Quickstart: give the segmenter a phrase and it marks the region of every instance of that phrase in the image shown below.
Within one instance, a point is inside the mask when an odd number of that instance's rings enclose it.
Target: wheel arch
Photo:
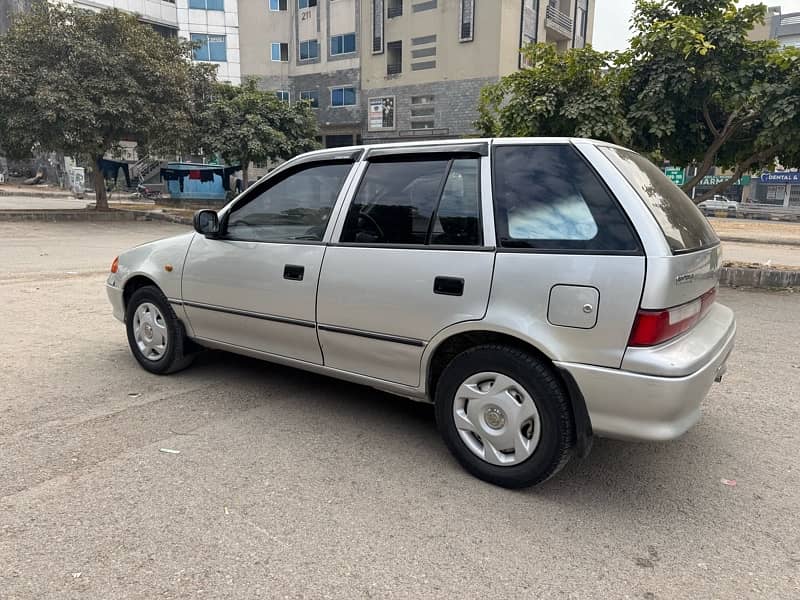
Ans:
[[[126,311],[130,299],[137,290],[143,287],[152,285],[163,292],[156,282],[151,278],[142,274],[137,274],[128,278],[123,287],[123,305]]]
[[[585,400],[574,378],[566,371],[556,366],[552,358],[548,354],[531,342],[506,332],[482,328],[477,328],[453,332],[437,342],[433,348],[426,354],[424,378],[426,396],[431,402],[435,401],[436,387],[439,377],[446,366],[455,356],[472,347],[488,344],[501,344],[522,350],[537,357],[550,367],[563,387],[569,398],[576,435],[576,449],[578,456],[583,457],[588,454],[592,443],[592,427]]]

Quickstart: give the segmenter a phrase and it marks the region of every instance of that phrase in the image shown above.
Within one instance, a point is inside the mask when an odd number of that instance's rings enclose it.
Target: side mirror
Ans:
[[[199,233],[211,237],[216,237],[220,231],[219,219],[216,211],[209,209],[202,209],[194,213],[193,218],[193,223],[194,229]]]

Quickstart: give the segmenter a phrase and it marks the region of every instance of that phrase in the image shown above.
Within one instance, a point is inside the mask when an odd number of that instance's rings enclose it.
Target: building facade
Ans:
[[[201,46],[195,51],[195,60],[210,62],[218,66],[217,76],[219,81],[237,84],[241,83],[241,74],[239,54],[239,5],[237,0],[65,0],[77,7],[92,10],[114,8],[137,15],[139,20],[148,24],[163,35],[178,36],[195,41]],[[29,9],[31,0],[0,0],[0,35],[8,29],[10,18],[16,13]],[[251,1],[242,0],[243,5]]]
[[[594,0],[265,0],[261,2],[239,0],[242,77],[255,76],[263,88],[272,89],[286,101],[308,100],[316,110],[325,147],[411,138],[437,138],[473,135],[480,88],[524,66],[518,48],[530,42],[554,43],[560,50],[585,46],[592,38]]]
[[[782,9],[778,6],[766,8],[765,21],[763,25],[757,25],[751,33],[750,38],[758,40],[774,39],[783,46],[791,46],[800,48],[800,12],[782,14]]]

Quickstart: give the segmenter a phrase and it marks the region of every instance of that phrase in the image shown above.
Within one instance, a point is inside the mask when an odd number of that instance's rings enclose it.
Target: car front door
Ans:
[[[482,319],[488,302],[494,257],[494,244],[485,245],[481,210],[481,185],[489,186],[488,158],[481,156],[480,143],[457,150],[453,148],[428,149],[426,154],[405,154],[392,150],[369,151],[360,184],[349,206],[342,211],[324,261],[318,295],[318,331],[326,366],[411,386],[419,386],[420,359],[426,343],[440,330],[459,321]]]
[[[216,238],[197,235],[191,244],[185,263],[182,281],[182,300],[195,337],[201,341],[207,340],[318,364],[323,362],[315,326],[315,307],[317,286],[329,225],[338,198],[345,188],[353,165],[353,158],[327,159],[322,155],[319,159],[283,168],[248,192],[221,217],[221,234]]]

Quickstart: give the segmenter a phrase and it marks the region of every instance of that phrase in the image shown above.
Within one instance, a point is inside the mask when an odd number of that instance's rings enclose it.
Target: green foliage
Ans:
[[[486,136],[576,136],[600,138],[624,143],[630,139],[631,131],[626,122],[619,91],[620,79],[616,71],[610,70],[614,54],[598,52],[590,48],[578,49],[559,54],[553,45],[539,44],[526,47],[523,51],[529,67],[502,78],[498,83],[487,86],[482,90],[477,127]]]
[[[697,175],[683,187],[688,190],[715,165],[734,170],[733,182],[741,173],[772,167],[778,159],[786,168],[800,165],[800,50],[779,48],[773,41],[753,41],[747,37],[756,24],[763,23],[764,5],[737,7],[732,0],[637,0],[633,17],[634,34],[629,51],[617,54],[601,54],[590,49],[572,50],[560,56],[539,46],[527,50],[532,67],[506,77],[484,91],[478,125],[485,135],[562,135],[591,136],[624,144],[650,154],[657,154],[677,165],[697,164]],[[706,194],[720,193],[730,182],[726,182]]]
[[[242,85],[236,87],[225,84],[213,85],[212,98],[202,117],[204,132],[202,136],[204,146],[220,155],[229,164],[239,163],[243,166],[246,186],[247,182],[246,170],[250,162],[263,163],[269,160],[284,159],[317,148],[315,137],[318,133],[316,119],[307,103],[292,104],[279,100],[274,91],[259,90],[254,80],[245,80]]]
[[[213,70],[191,62],[191,47],[189,43],[163,37],[132,15],[115,10],[86,11],[38,1],[29,14],[17,15],[7,35],[0,37],[0,143],[4,152],[12,156],[27,156],[36,148],[91,159],[92,163],[109,151],[113,152],[122,140],[134,140],[144,148],[157,151],[180,150],[192,125],[192,86],[201,86],[213,77]],[[105,191],[96,178],[98,208],[105,204]]]

